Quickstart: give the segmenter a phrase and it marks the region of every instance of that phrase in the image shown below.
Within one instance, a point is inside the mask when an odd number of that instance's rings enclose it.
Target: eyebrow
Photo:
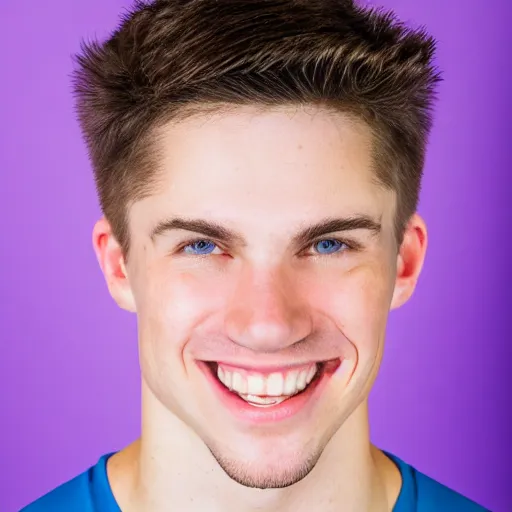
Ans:
[[[162,235],[168,232],[176,230],[183,230],[196,233],[228,245],[236,245],[243,246],[247,245],[245,238],[239,233],[214,222],[201,219],[195,219],[176,217],[159,222],[151,232],[151,238],[153,242]],[[358,230],[366,230],[375,235],[381,232],[381,223],[367,215],[356,215],[345,218],[328,218],[305,228],[303,228],[294,235],[292,241],[294,245],[301,247],[305,246],[322,236],[330,233],[351,231]]]
[[[214,222],[209,221],[202,219],[191,219],[179,217],[172,218],[159,222],[151,232],[151,238],[153,242],[160,236],[170,231],[181,230],[194,232],[209,238],[212,238],[224,244],[245,246],[247,243],[243,235]],[[321,236],[332,233],[360,230],[366,230],[375,235],[381,232],[381,224],[367,215],[354,215],[346,218],[327,218],[317,223],[302,229],[293,236],[293,244],[297,246],[302,247],[311,243]]]

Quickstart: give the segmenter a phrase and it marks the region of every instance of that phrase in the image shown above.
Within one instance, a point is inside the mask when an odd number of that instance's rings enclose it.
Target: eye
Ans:
[[[348,249],[348,245],[340,240],[334,239],[324,239],[314,243],[313,246],[316,252],[320,254],[325,254],[327,255],[339,252]]]
[[[182,251],[187,254],[196,255],[208,255],[213,253],[217,249],[219,252],[220,250],[215,243],[209,240],[202,239],[200,240],[196,240],[189,243],[183,247]]]

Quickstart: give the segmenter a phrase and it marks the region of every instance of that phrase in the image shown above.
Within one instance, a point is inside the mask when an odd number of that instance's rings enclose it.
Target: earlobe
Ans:
[[[423,266],[427,247],[427,231],[425,223],[418,214],[414,214],[409,221],[405,231],[403,239],[397,258],[397,271],[395,285],[391,305],[391,309],[395,309],[401,306],[409,300],[414,291]]]
[[[94,248],[98,262],[105,278],[110,294],[116,302],[121,308],[131,312],[136,312],[135,303],[121,247],[113,235],[110,225],[106,219],[102,218],[95,224],[92,235]]]

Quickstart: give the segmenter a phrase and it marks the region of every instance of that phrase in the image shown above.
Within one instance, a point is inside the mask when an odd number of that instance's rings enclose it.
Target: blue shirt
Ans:
[[[97,464],[78,476],[55,489],[19,512],[121,512],[111,491],[107,476],[106,463],[111,454],[101,457]],[[402,478],[402,488],[394,508],[392,512],[491,512],[486,509],[421,473],[398,458],[386,452],[387,456],[393,460],[400,470]]]

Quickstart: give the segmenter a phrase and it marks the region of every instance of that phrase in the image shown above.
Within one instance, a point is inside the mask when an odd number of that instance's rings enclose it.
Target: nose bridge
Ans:
[[[240,273],[232,299],[227,309],[225,320],[226,331],[231,340],[240,345],[256,351],[267,352],[273,352],[281,350],[302,340],[311,332],[312,323],[305,298],[301,294],[291,274],[284,268],[275,266],[256,269],[247,265]]]

